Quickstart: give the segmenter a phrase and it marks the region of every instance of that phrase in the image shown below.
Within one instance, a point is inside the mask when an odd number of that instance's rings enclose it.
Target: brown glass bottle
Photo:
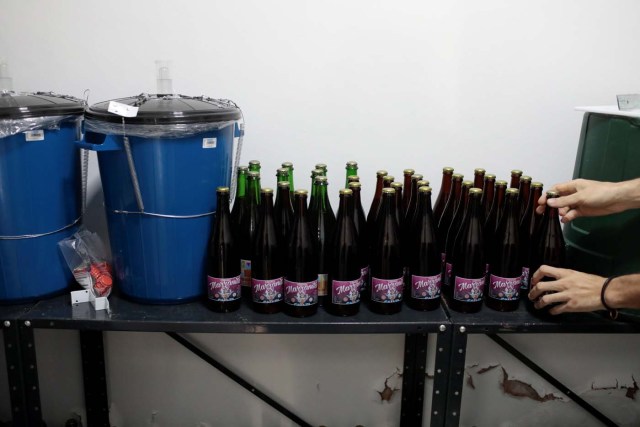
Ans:
[[[207,265],[207,302],[210,309],[217,312],[229,312],[237,310],[240,306],[241,300],[241,288],[240,259],[234,227],[232,225],[229,203],[230,191],[228,187],[217,187],[217,208],[211,238],[209,242]]]
[[[366,219],[361,201],[361,183],[350,182],[349,187],[353,193],[353,220],[357,235],[359,255],[361,271],[361,292],[362,296],[368,293],[369,285],[369,238],[367,232]]]
[[[317,206],[317,194],[319,185],[316,183],[315,178],[318,176],[323,176],[323,171],[319,169],[315,169],[311,171],[311,192],[309,198],[309,214],[310,218],[314,218],[316,216]]]
[[[463,181],[462,184],[461,197],[461,201],[456,208],[455,212],[448,230],[444,244],[444,248],[445,258],[442,283],[445,288],[450,286],[451,271],[452,267],[453,251],[455,240],[459,232],[464,217],[468,208],[469,198],[469,192],[473,185],[473,182],[469,181]]]
[[[488,285],[485,291],[485,304],[496,311],[513,311],[517,309],[519,304],[519,297],[522,279],[522,267],[520,253],[519,228],[519,205],[518,200],[519,190],[510,187],[506,192],[505,212],[496,230],[493,250],[489,253],[490,261],[490,267]]]
[[[520,179],[523,174],[522,170],[515,169],[511,171],[511,179],[509,188],[514,188],[519,189],[520,183]]]
[[[482,201],[483,210],[485,219],[488,218],[491,205],[493,201],[495,190],[495,186],[496,176],[493,174],[485,174]]]
[[[401,256],[400,236],[395,211],[395,190],[391,188],[384,188],[382,202],[377,225],[378,233],[371,251],[371,296],[369,304],[371,311],[381,314],[391,314],[399,312],[402,306],[403,288],[404,284],[403,277],[403,264]]]
[[[284,280],[284,313],[296,317],[307,317],[316,313],[318,305],[318,269],[315,248],[307,215],[307,190],[297,190],[294,195],[295,203],[295,217],[290,236],[286,246],[288,248]]]
[[[456,207],[461,195],[463,175],[459,174],[453,174],[452,179],[453,182],[451,191],[437,228],[437,233],[438,241],[441,242],[441,246],[442,254],[441,252],[443,267],[445,260],[445,247],[447,235]]]
[[[443,167],[443,173],[442,180],[440,190],[437,198],[434,204],[433,213],[434,211],[434,221],[437,228],[446,204],[452,189],[452,177],[454,170],[452,167]]]
[[[552,208],[547,203],[539,228],[536,233],[537,235],[533,248],[531,273],[535,272],[541,265],[548,265],[552,267],[562,268],[566,268],[566,246],[562,231],[557,208]],[[546,195],[547,199],[559,197],[559,193],[555,191],[547,191]],[[549,281],[554,280],[553,278],[544,277],[541,281]],[[546,312],[550,306],[548,306],[542,312]]]
[[[412,239],[410,253],[409,280],[405,285],[405,300],[410,308],[423,311],[436,309],[440,305],[441,283],[441,257],[438,245],[435,226],[431,204],[431,187],[422,186],[418,188],[418,207],[416,213],[415,231],[412,235]]]
[[[360,177],[357,175],[352,175],[348,177],[347,176],[347,180],[348,184],[347,185],[352,182],[360,182]]]
[[[474,169],[474,177],[473,186],[474,188],[478,188],[482,190],[484,190],[484,177],[486,172],[485,169],[481,168],[478,168]]]
[[[481,221],[481,200],[482,190],[473,187],[469,192],[469,206],[453,248],[453,262],[451,284],[448,293],[448,306],[455,311],[471,313],[479,311],[482,307],[482,300],[486,278],[485,244],[483,238],[483,225]]]
[[[529,199],[532,180],[530,176],[523,175],[520,179],[519,195],[518,202],[519,207],[518,212],[518,218],[520,222],[525,210]]]
[[[488,250],[493,247],[494,236],[499,222],[504,204],[507,186],[507,182],[502,180],[497,180],[495,183],[495,195],[489,214],[485,220],[484,231],[484,237]]]
[[[520,224],[520,238],[521,248],[520,253],[522,258],[521,262],[522,266],[522,281],[521,298],[526,298],[529,291],[530,279],[531,256],[534,242],[535,242],[536,232],[542,215],[538,215],[535,210],[538,204],[538,200],[541,196],[543,191],[543,184],[539,182],[532,182],[529,200]]]
[[[423,179],[423,175],[414,173],[411,177],[410,191],[411,195],[412,195],[404,215],[404,219],[405,223],[410,223],[414,216],[417,208],[417,200],[418,182]]]
[[[376,173],[376,185],[374,194],[370,208],[367,214],[367,225],[369,236],[373,238],[372,234],[374,230],[375,223],[381,200],[382,194],[382,190],[384,186],[383,178],[388,174],[386,170],[378,170]]]
[[[328,181],[326,176],[316,176],[315,181],[317,188],[317,197],[316,210],[310,218],[310,222],[318,260],[318,296],[319,304],[323,305],[327,295],[329,282],[330,258],[330,240],[335,232],[336,222],[336,217],[331,206],[328,196]]]
[[[401,215],[406,218],[407,211],[410,201],[412,197],[417,197],[417,194],[413,192],[414,190],[411,184],[412,180],[412,175],[415,174],[415,170],[408,168],[409,169],[404,169],[403,174],[404,179],[403,182],[404,191],[402,199],[402,208]]]
[[[290,234],[293,225],[294,213],[291,198],[291,194],[289,186],[288,175],[285,180],[277,183],[277,192],[274,207],[274,220],[282,254],[283,263],[287,258],[287,244],[289,240]]]
[[[340,189],[340,202],[336,229],[332,238],[331,253],[330,284],[324,306],[329,313],[341,316],[348,316],[356,314],[359,310],[361,294],[361,272],[360,263],[361,257],[357,234],[353,219],[352,196],[353,192],[349,189]]]
[[[395,198],[394,196],[396,206],[395,213],[397,222],[399,227],[402,228],[404,224],[404,218],[402,214],[402,191],[403,193],[402,183],[395,181],[391,183],[390,189],[392,187],[395,191]]]
[[[233,208],[231,212],[231,220],[236,233],[238,236],[240,224],[242,221],[242,216],[245,214],[247,205],[247,182],[248,166],[239,166],[237,169],[236,188],[236,192],[235,194]]]
[[[255,312],[266,314],[281,312],[283,304],[283,272],[281,262],[281,254],[273,214],[273,191],[270,187],[261,189],[260,219],[255,238],[251,273],[252,307]]]
[[[241,218],[238,235],[240,238],[240,255],[242,295],[249,300],[251,299],[251,277],[254,242],[260,218],[260,203],[259,172],[248,172],[247,177],[247,193],[245,213]]]

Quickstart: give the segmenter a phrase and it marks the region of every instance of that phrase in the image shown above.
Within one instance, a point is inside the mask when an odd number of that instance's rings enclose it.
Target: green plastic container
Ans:
[[[581,271],[606,276],[634,273],[640,273],[640,210],[638,209],[603,217],[579,218],[564,226],[564,234],[567,245],[567,260],[569,267]],[[640,119],[621,116],[587,112],[584,116],[574,171],[574,178],[582,178],[601,181],[618,182],[640,177]]]

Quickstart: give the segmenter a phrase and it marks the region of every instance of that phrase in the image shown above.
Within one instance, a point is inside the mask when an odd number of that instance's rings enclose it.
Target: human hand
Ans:
[[[537,213],[542,214],[544,211],[544,205],[548,203],[549,206],[558,208],[560,216],[562,217],[561,221],[565,223],[582,216],[600,216],[620,212],[627,208],[624,195],[625,183],[600,182],[596,181],[580,179],[570,181],[555,185],[550,189],[558,192],[560,197],[547,200],[546,193],[543,194],[538,201],[539,205],[536,209]]]
[[[552,304],[559,304],[549,309],[550,314],[558,314],[568,312],[586,312],[604,309],[601,300],[600,295],[605,278],[572,270],[543,265],[533,274],[531,282],[531,290],[528,296],[537,310]],[[550,277],[556,280],[540,282],[545,277]]]

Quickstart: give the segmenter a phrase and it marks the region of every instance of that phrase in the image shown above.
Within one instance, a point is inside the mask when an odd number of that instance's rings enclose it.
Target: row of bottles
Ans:
[[[340,190],[340,204],[336,218],[329,201],[325,164],[318,164],[312,172],[312,188],[308,203],[306,190],[296,190],[292,201],[293,166],[287,162],[277,172],[278,186],[275,203],[273,190],[260,188],[259,162],[251,161],[248,168],[239,167],[236,199],[232,211],[226,214],[229,207],[229,189],[218,189],[218,207],[210,249],[208,289],[211,308],[217,311],[231,311],[239,307],[241,293],[252,302],[253,309],[264,314],[283,310],[294,316],[311,316],[320,304],[335,315],[351,315],[358,312],[361,298],[374,312],[390,314],[399,311],[403,300],[413,309],[428,310],[439,307],[441,289],[453,310],[472,312],[480,309],[484,298],[489,307],[504,311],[517,309],[520,296],[528,289],[528,272],[543,263],[564,266],[564,244],[557,213],[548,210],[543,217],[535,214],[535,206],[543,187],[517,170],[512,171],[510,187],[482,169],[474,170],[474,181],[465,181],[449,167],[444,168],[440,193],[432,210],[430,183],[412,169],[404,170],[404,185],[382,170],[377,172],[374,198],[366,218],[360,198],[361,186],[356,162],[346,163],[345,189]],[[223,241],[235,241],[224,249]]]

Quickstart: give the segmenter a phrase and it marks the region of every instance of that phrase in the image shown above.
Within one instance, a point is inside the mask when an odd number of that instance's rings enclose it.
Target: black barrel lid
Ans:
[[[84,101],[70,96],[62,95],[51,92],[19,93],[11,92],[0,92],[0,120],[5,119],[18,119],[36,117],[52,116],[75,115],[81,115],[84,111]]]
[[[140,94],[142,95],[112,100],[119,103],[139,107],[137,117],[125,118],[126,124],[147,124],[151,125],[168,124],[185,124],[228,121],[241,119],[241,111],[233,101],[222,99],[215,99],[203,96],[194,97],[182,95],[172,95]],[[108,112],[109,101],[105,101],[93,105],[86,110],[85,117],[89,119],[94,119],[108,122],[121,123],[123,117]]]

